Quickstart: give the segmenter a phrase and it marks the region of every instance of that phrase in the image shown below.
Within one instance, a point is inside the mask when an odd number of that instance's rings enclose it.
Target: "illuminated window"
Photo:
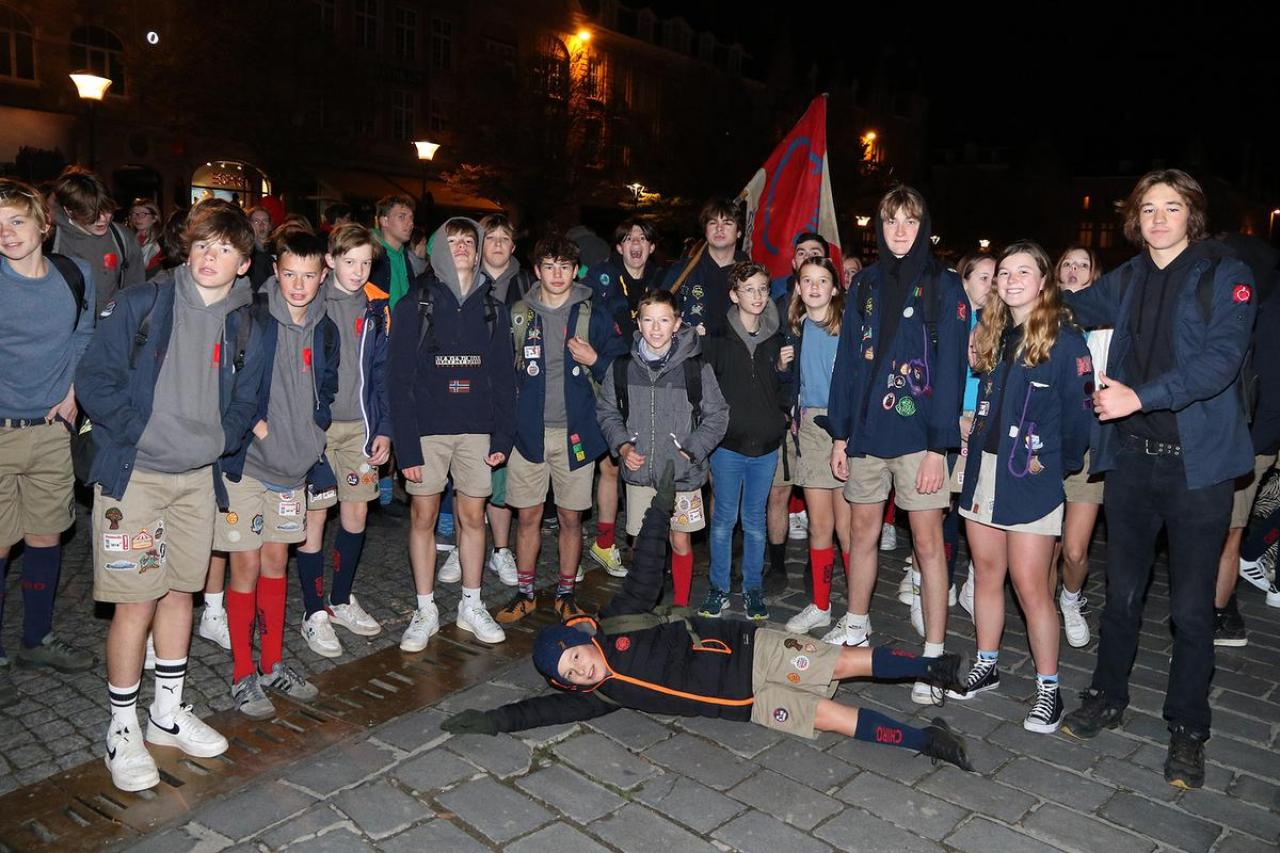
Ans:
[[[28,80],[35,80],[32,36],[30,23],[16,12],[0,5],[0,77],[9,77]]]
[[[1084,195],[1082,201],[1082,210],[1087,211],[1090,209],[1091,201],[1091,195]]]
[[[110,78],[113,82],[109,93],[115,95],[124,95],[126,88],[125,66],[123,56],[123,43],[111,32],[103,28],[90,26],[82,26],[74,29],[71,34],[70,59],[73,70],[87,69],[99,76]]]
[[[538,89],[544,96],[557,100],[563,100],[567,97],[568,89],[570,57],[567,48],[558,38],[545,33],[541,38],[534,72]]]

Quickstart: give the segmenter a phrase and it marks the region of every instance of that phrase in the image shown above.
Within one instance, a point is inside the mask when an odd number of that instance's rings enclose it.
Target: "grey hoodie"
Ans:
[[[172,272],[175,291],[173,325],[168,347],[157,378],[151,415],[137,444],[136,468],[164,473],[182,473],[210,465],[222,455],[226,441],[221,422],[219,372],[218,362],[213,358],[216,346],[225,344],[225,324],[228,313],[250,302],[252,295],[249,279],[241,277],[236,280],[227,297],[209,306],[205,305],[188,267],[184,263]]]
[[[728,425],[729,411],[710,365],[702,364],[701,421],[695,430],[692,424],[692,410],[685,387],[683,362],[701,353],[700,338],[690,326],[678,330],[666,358],[656,371],[647,364],[640,352],[641,334],[635,333],[628,370],[629,418],[623,423],[612,380],[601,383],[597,406],[597,417],[609,449],[615,453],[623,443],[632,442],[638,452],[646,457],[644,466],[635,472],[620,463],[624,482],[653,487],[667,460],[674,463],[677,489],[684,491],[698,489],[707,482],[709,455],[723,439]],[[686,460],[678,449],[688,452],[693,461]]]
[[[359,350],[361,342],[358,327],[366,312],[368,301],[363,291],[349,292],[338,285],[334,275],[331,271],[319,294],[323,299],[326,313],[338,327],[340,343],[340,355],[338,389],[331,408],[333,421],[363,421],[362,400],[363,372]]]
[[[741,309],[736,304],[731,306],[727,313],[728,324],[732,330],[744,343],[750,355],[754,356],[754,351],[758,343],[771,337],[780,327],[780,322],[776,305],[772,300],[767,300],[763,312],[760,317],[760,325],[755,335],[748,332],[741,318]]]
[[[300,486],[325,449],[326,435],[315,422],[316,396],[316,378],[309,365],[304,364],[304,350],[314,346],[316,325],[325,314],[325,300],[318,296],[309,304],[303,326],[295,325],[277,279],[273,276],[264,285],[268,297],[269,313],[278,325],[268,410],[268,436],[265,440],[254,437],[246,455],[244,473],[269,484],[293,488]]]
[[[100,313],[118,290],[145,282],[145,265],[142,260],[141,251],[131,230],[115,223],[109,226],[107,233],[99,236],[89,234],[70,221],[61,207],[55,205],[54,214],[56,229],[53,244],[54,252],[83,259],[90,267],[96,294],[96,311]],[[120,248],[113,231],[117,231],[124,248],[124,257],[120,258]]]
[[[476,221],[465,217],[452,217],[440,226],[434,234],[429,243],[433,248],[430,258],[430,264],[433,275],[450,289],[460,305],[484,289],[482,285],[489,280],[487,274],[483,272],[480,253],[481,253],[485,233]],[[471,288],[465,296],[461,292],[460,280],[448,245],[446,229],[449,223],[459,221],[468,223],[475,228],[477,235],[475,270]]]
[[[565,384],[567,324],[570,310],[574,304],[588,301],[592,296],[592,290],[585,285],[574,283],[571,287],[566,302],[558,308],[550,308],[543,301],[542,284],[534,284],[524,300],[539,316],[543,332],[543,362],[546,370],[544,408],[544,427],[560,428],[567,426],[567,414],[564,394]]]
[[[518,259],[512,254],[504,271],[495,278],[491,277],[493,291],[495,299],[500,302],[507,303],[509,290],[521,268]],[[521,296],[517,292],[516,297]]]

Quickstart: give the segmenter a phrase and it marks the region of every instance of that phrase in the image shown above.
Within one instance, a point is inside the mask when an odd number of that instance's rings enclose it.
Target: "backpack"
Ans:
[[[420,325],[417,346],[420,352],[423,342],[430,336],[428,343],[428,352],[436,352],[438,348],[434,333],[434,326],[433,319],[434,307],[429,282],[425,282],[421,285],[417,311]],[[491,287],[487,287],[484,296],[485,321],[490,339],[494,333],[498,314],[498,304]]]
[[[694,356],[683,361],[685,389],[692,411],[692,421],[694,430],[700,425],[701,415],[702,389],[701,369],[703,364],[701,356]],[[625,424],[629,414],[629,397],[627,375],[627,369],[631,361],[630,355],[618,357],[612,364],[612,374],[617,406]]]
[[[80,269],[70,257],[56,253],[49,253],[45,257],[58,271],[66,283],[76,304],[76,316],[72,326],[73,332],[78,326],[83,312],[89,308],[86,302],[86,282]]]
[[[525,366],[524,345],[529,329],[535,318],[535,310],[522,299],[512,306],[512,331],[515,354],[515,364],[518,372],[523,372]],[[591,314],[591,299],[579,304],[573,337],[577,337],[585,341],[589,341],[589,325]]]

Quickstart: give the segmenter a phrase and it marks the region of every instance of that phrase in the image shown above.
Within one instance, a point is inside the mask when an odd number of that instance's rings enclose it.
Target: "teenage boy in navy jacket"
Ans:
[[[389,404],[385,376],[388,342],[385,305],[368,299],[364,289],[373,262],[381,248],[368,228],[347,222],[330,230],[325,261],[330,271],[321,290],[327,316],[337,326],[340,348],[337,392],[331,408],[332,420],[326,432],[326,456],[336,476],[336,485],[325,489],[308,488],[306,541],[297,550],[298,571],[305,609],[302,633],[312,650],[325,657],[338,657],[343,649],[332,627],[336,624],[360,636],[377,636],[382,627],[350,592],[364,543],[368,504],[378,498],[378,466],[388,461],[391,446]],[[321,551],[328,509],[339,505],[339,528],[334,540],[332,593],[326,606],[324,598],[324,559]]]
[[[553,485],[559,523],[559,573],[554,606],[562,619],[582,614],[573,597],[582,548],[581,513],[591,508],[594,463],[607,449],[596,418],[596,400],[593,384],[607,381],[613,360],[626,352],[626,345],[604,303],[593,300],[591,288],[574,282],[580,251],[574,242],[560,236],[540,240],[534,251],[536,284],[513,309],[512,328],[518,347],[516,358],[518,392],[516,445],[508,466],[507,502],[519,512],[517,551],[518,592],[497,615],[498,622],[515,622],[535,609],[534,582],[541,537],[542,510],[549,486]]]
[[[439,615],[434,599],[435,565],[435,525],[446,480],[453,475],[463,591],[456,624],[489,644],[504,641],[505,633],[484,608],[480,593],[485,542],[484,505],[491,492],[491,469],[504,463],[512,450],[515,425],[515,384],[509,310],[493,296],[489,280],[479,264],[484,234],[475,221],[457,216],[445,222],[432,238],[431,269],[393,309],[389,381],[394,447],[412,499],[409,549],[417,598],[414,615],[401,640],[402,651],[419,652],[439,629]]]
[[[1096,670],[1081,707],[1065,716],[1062,730],[1083,739],[1119,725],[1129,700],[1128,681],[1136,651],[1146,589],[1161,527],[1168,528],[1171,620],[1175,629],[1164,712],[1171,733],[1164,778],[1178,788],[1199,788],[1204,779],[1204,743],[1210,735],[1209,687],[1214,663],[1214,591],[1218,558],[1229,525],[1235,478],[1253,471],[1253,449],[1245,417],[1240,374],[1257,308],[1252,272],[1215,242],[1206,240],[1206,199],[1198,181],[1178,169],[1165,169],[1143,175],[1123,205],[1126,237],[1146,249],[1084,290],[1067,297],[1082,326],[1114,326],[1105,375],[1099,375],[1093,403],[1102,425],[1091,463],[1091,473],[1107,472],[1104,501],[1108,530],[1107,591]]]
[[[114,784],[123,790],[142,790],[159,784],[159,771],[140,738],[136,711],[147,634],[154,634],[156,689],[145,740],[179,748],[191,756],[213,757],[227,750],[227,741],[181,704],[192,620],[192,594],[204,587],[218,507],[228,505],[221,466],[243,446],[254,421],[266,357],[261,336],[250,320],[251,285],[246,277],[253,249],[253,230],[240,208],[212,200],[194,208],[182,237],[189,250],[187,263],[149,283],[126,289],[104,307],[95,336],[76,372],[78,396],[93,425],[94,459],[90,479],[95,483],[93,517],[94,599],[116,604],[107,639],[107,678],[111,712],[105,759]]]
[[[958,425],[967,366],[969,304],[958,275],[945,269],[931,254],[930,221],[924,199],[916,190],[902,185],[883,196],[876,217],[881,259],[855,278],[844,320],[830,393],[829,429],[834,441],[831,464],[836,477],[848,480],[843,494],[852,506],[848,613],[824,640],[860,645],[870,632],[869,607],[876,576],[885,501],[893,489],[897,505],[909,513],[923,615],[926,657],[942,654],[947,616],[948,581],[942,533],[943,512],[949,507],[946,454],[960,445]],[[920,704],[933,704],[942,698],[926,684],[918,683],[911,697]]]
[[[275,275],[264,284],[265,298],[254,305],[255,320],[262,333],[265,366],[259,394],[253,438],[224,466],[229,509],[217,517],[214,547],[230,554],[231,580],[225,598],[234,667],[231,692],[238,710],[256,720],[271,716],[275,709],[263,690],[270,690],[300,701],[312,701],[318,691],[282,661],[289,545],[303,542],[306,535],[306,489],[323,490],[334,486],[333,473],[324,456],[330,409],[337,389],[340,353],[338,330],[325,314],[325,303],[317,298],[324,277],[326,241],[311,232],[299,229],[286,232],[276,241]],[[260,660],[255,668],[251,643],[255,616],[260,626]]]
[[[0,612],[4,604],[4,584],[11,547],[21,539],[25,544],[22,560],[23,633],[17,657],[19,665],[49,666],[61,672],[83,671],[95,665],[94,657],[52,635],[54,599],[61,567],[61,534],[74,523],[72,458],[69,433],[77,417],[72,377],[94,331],[94,284],[89,265],[82,260],[44,254],[41,244],[52,223],[44,200],[35,187],[10,179],[0,179],[0,342],[0,362],[5,368],[0,383]],[[0,648],[0,708],[20,702],[9,674],[9,661]]]

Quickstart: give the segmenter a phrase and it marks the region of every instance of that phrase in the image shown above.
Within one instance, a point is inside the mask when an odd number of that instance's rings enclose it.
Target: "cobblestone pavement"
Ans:
[[[1280,611],[1243,586],[1240,603],[1251,633],[1247,648],[1219,650],[1213,692],[1214,724],[1205,790],[1184,793],[1165,785],[1161,773],[1168,733],[1159,715],[1170,642],[1165,575],[1160,569],[1153,582],[1125,725],[1087,742],[1027,733],[1020,726],[1035,685],[1022,624],[1011,606],[999,691],[935,710],[912,705],[909,686],[846,682],[838,697],[918,723],[937,714],[966,735],[978,776],[931,764],[925,758],[828,734],[807,742],[754,726],[699,719],[661,718],[623,710],[590,722],[491,738],[447,735],[438,729],[445,715],[467,707],[485,708],[548,690],[526,659],[494,679],[330,748],[227,797],[200,805],[182,825],[159,832],[130,849],[151,851],[312,850],[714,851],[925,850],[1002,851],[1274,851],[1280,838]],[[101,674],[71,678],[17,674],[26,701],[3,723],[26,741],[7,740],[10,785],[49,774],[62,761],[75,764],[96,749],[102,723]],[[394,643],[411,607],[400,531],[373,528],[358,586],[390,629],[374,643]],[[873,614],[877,642],[920,643],[895,595],[905,549],[885,556]],[[225,707],[226,654],[196,640],[196,682],[214,707]],[[1092,670],[1093,647],[1074,651],[1063,644],[1061,676],[1070,709]],[[73,568],[85,558],[83,542],[72,545],[62,611],[87,598],[87,577]],[[85,741],[61,758],[14,759],[27,746],[55,755],[45,731],[61,724],[59,736]],[[972,651],[975,634],[963,611],[954,609],[948,646]],[[806,603],[795,577],[791,593],[771,606],[777,623]],[[100,645],[103,623],[65,613],[62,621]],[[295,635],[289,651],[313,671],[332,664],[311,654]],[[1096,561],[1088,592],[1096,605],[1102,600],[1102,566]],[[802,543],[792,543],[793,568],[803,559]]]

